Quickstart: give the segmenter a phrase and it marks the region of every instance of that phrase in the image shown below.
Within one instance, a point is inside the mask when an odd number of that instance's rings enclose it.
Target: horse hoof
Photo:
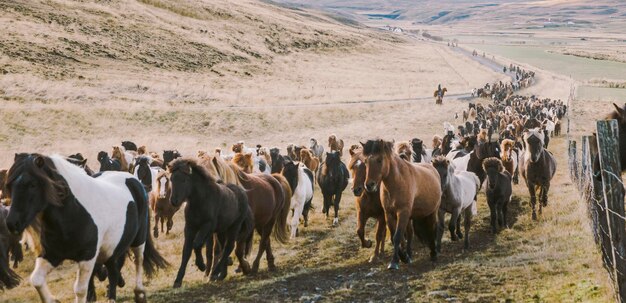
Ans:
[[[197,268],[201,271],[205,271],[206,270],[206,266],[205,264],[200,262],[196,262],[196,264]]]
[[[120,288],[123,288],[125,285],[125,281],[123,277],[121,276],[121,272],[119,277],[117,286]]]
[[[304,223],[304,227],[308,227],[308,221],[305,221]]]
[[[338,218],[334,218],[333,221],[333,226],[337,226],[338,224]]]
[[[153,233],[153,237],[156,238],[158,238],[159,233],[157,232],[159,231],[154,231]]]
[[[231,258],[229,255],[228,260],[227,262],[228,266],[232,266],[234,263],[232,257]]]
[[[394,262],[393,262],[389,264],[387,268],[389,270],[399,270],[399,264]]]
[[[455,235],[454,235],[450,238],[452,239],[450,240],[455,242],[459,240],[459,238]]]
[[[182,285],[182,281],[175,281],[173,285],[173,288],[180,288]]]
[[[372,242],[371,240],[367,240],[364,244],[363,247],[366,248],[371,248],[372,246]]]
[[[411,259],[407,254],[403,253],[402,253],[398,256],[400,257],[400,261],[406,264],[410,264],[411,260]]]
[[[242,271],[242,269],[240,265],[239,268],[238,266],[235,270],[235,273],[241,273]]]
[[[376,263],[378,261],[378,257],[376,255],[372,255],[369,259],[368,262],[371,263]]]
[[[138,303],[143,303],[147,302],[146,297],[145,291],[141,290],[136,290],[134,291],[135,297],[135,302]]]
[[[537,215],[535,211],[533,211],[532,214],[532,220],[537,220]]]
[[[244,275],[249,275],[251,271],[250,265],[246,262],[244,260],[243,264],[242,262],[238,268],[242,273]]]
[[[268,264],[268,271],[271,272],[275,272],[277,269],[277,267],[273,264]]]

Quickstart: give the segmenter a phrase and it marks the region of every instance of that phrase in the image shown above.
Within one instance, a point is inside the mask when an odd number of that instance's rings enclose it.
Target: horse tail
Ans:
[[[479,192],[481,187],[481,183],[479,178],[476,174],[472,173],[472,180],[474,181],[476,188],[475,194],[474,196],[474,200],[472,203],[471,210],[473,216],[477,215],[477,196]]]
[[[126,180],[126,184],[133,198],[136,202],[138,211],[139,229],[136,237],[132,244],[132,246],[136,247],[144,243],[144,252],[143,267],[144,271],[148,277],[152,276],[156,269],[169,267],[169,263],[165,260],[155,248],[150,231],[150,209],[147,194],[141,182],[134,178]]]
[[[273,174],[272,176],[279,182],[282,188],[284,202],[278,214],[278,216],[275,222],[274,230],[273,234],[275,239],[281,243],[287,243],[289,238],[289,234],[287,224],[287,219],[291,206],[291,200],[292,192],[288,182],[285,177],[279,174]]]

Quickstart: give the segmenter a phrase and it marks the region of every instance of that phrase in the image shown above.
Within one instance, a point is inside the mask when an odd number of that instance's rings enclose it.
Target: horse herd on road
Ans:
[[[411,263],[414,235],[430,249],[430,258],[435,262],[441,250],[446,214],[450,214],[448,226],[451,241],[463,240],[465,249],[469,248],[472,219],[477,213],[477,196],[484,183],[493,232],[507,227],[507,207],[520,174],[529,190],[532,218],[536,220],[547,205],[550,182],[556,171],[556,158],[547,150],[550,137],[560,133],[556,127],[568,110],[562,101],[512,95],[504,100],[487,104],[469,103],[466,110],[470,113],[456,128],[452,123],[444,123],[443,134],[434,136],[430,147],[420,137],[398,142],[372,138],[347,147],[337,135],[330,135],[325,146],[312,137],[307,145],[289,144],[283,154],[278,147],[248,146],[243,142],[235,143],[230,150],[199,151],[195,157],[184,157],[176,149],[157,153],[129,141],[113,147],[110,154],[105,151],[98,153],[99,171],[94,171],[80,153],[68,156],[27,153],[16,154],[13,165],[0,173],[4,206],[0,207],[0,288],[13,288],[21,279],[10,269],[9,260],[14,260],[14,268],[22,259],[21,238],[36,239],[27,245],[38,253],[30,280],[45,303],[54,299],[47,285],[47,275],[64,260],[77,261],[79,270],[74,289],[77,301],[95,301],[94,278],[109,279],[107,297],[115,301],[117,288],[126,284],[120,272],[128,253],[134,254],[135,278],[135,301],[146,301],[142,275],[170,265],[157,251],[153,238],[172,230],[174,213],[184,207],[184,238],[180,267],[172,286],[181,287],[189,259],[194,254],[196,266],[212,280],[223,280],[227,275],[233,250],[238,261],[238,272],[249,275],[258,271],[261,258],[265,253],[269,271],[277,270],[272,250],[272,239],[282,243],[299,236],[308,225],[315,190],[320,190],[323,198],[322,211],[333,226],[339,224],[339,208],[344,191],[351,184],[350,192],[356,197],[357,235],[363,248],[370,248],[374,244],[365,237],[365,224],[370,217],[377,220],[374,252],[369,261],[380,260],[383,256],[386,233],[390,232],[393,252],[388,269],[398,269],[401,263]],[[260,236],[256,258],[249,264],[246,259],[252,251],[254,232]]]

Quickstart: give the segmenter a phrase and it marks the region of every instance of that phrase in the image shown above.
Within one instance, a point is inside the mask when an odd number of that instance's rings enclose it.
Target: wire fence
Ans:
[[[597,136],[581,136],[581,148],[577,150],[577,142],[570,137],[568,141],[568,158],[569,170],[572,181],[578,188],[582,199],[586,204],[595,242],[601,252],[603,263],[613,283],[617,302],[626,302],[626,218],[624,210],[624,186],[621,176],[618,124],[616,120],[602,120],[597,122]]]

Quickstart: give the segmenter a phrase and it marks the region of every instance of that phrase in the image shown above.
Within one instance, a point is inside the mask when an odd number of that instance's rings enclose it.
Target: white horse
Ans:
[[[310,170],[300,163],[290,161],[286,161],[282,174],[287,180],[292,190],[291,207],[293,213],[290,224],[291,230],[291,238],[297,237],[297,231],[301,216],[304,216],[304,221],[305,228],[308,224],[308,212],[311,207],[311,204],[313,196],[313,174]]]
[[[449,224],[449,228],[452,242],[464,237],[464,248],[469,249],[469,232],[471,224],[472,216],[477,214],[476,197],[480,187],[480,180],[474,173],[465,171],[455,171],[453,166],[447,158],[440,156],[432,160],[433,165],[439,173],[441,179],[442,195],[441,204],[438,213],[438,220],[437,239],[436,244],[439,251],[441,250],[441,240],[443,235],[445,214],[450,212],[451,216]],[[460,229],[460,216],[463,212],[464,222],[464,236]]]
[[[464,156],[454,159],[451,161],[455,171],[467,171],[468,164],[470,159],[471,155],[474,151],[473,151]]]

